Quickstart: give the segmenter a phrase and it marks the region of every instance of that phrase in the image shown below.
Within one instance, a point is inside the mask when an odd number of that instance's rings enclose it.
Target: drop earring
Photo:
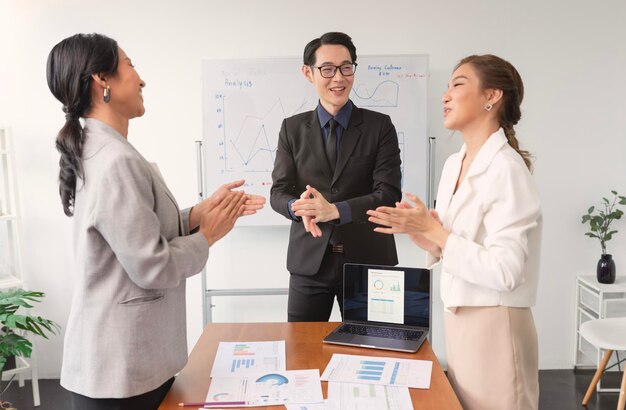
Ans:
[[[109,103],[110,101],[111,96],[110,87],[108,84],[104,89],[103,94],[103,100],[105,103]]]
[[[490,112],[493,107],[493,105],[489,103],[487,103],[484,107],[485,111]]]

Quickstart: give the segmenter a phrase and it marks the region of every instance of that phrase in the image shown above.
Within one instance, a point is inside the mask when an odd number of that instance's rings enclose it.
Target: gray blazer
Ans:
[[[187,359],[185,303],[185,279],[201,271],[208,259],[209,245],[200,233],[189,235],[188,222],[189,211],[182,212],[159,174],[125,138],[108,125],[93,119],[87,119],[85,123],[86,136],[83,151],[84,181],[78,180],[74,214],[74,246],[75,256],[73,297],[65,337],[61,384],[68,390],[93,398],[123,398],[145,393],[158,387],[182,369]]]

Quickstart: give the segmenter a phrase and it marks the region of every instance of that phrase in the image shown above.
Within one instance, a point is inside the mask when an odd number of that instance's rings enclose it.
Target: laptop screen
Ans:
[[[429,327],[430,319],[430,271],[426,269],[391,266],[384,266],[353,264],[344,264],[344,282],[343,321],[362,321],[413,326]]]

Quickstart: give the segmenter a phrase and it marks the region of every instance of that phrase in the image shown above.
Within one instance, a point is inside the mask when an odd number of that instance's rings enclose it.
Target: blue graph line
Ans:
[[[361,85],[355,89],[354,87],[351,92],[357,97],[362,100],[369,100],[371,102],[363,101],[356,105],[367,107],[398,107],[399,91],[399,84],[395,82],[390,80],[386,80],[378,84],[375,88],[372,93],[368,93],[367,87]],[[381,86],[386,83],[390,83],[392,88],[392,93],[395,93],[395,101],[390,100],[385,98],[374,98],[378,91]],[[365,89],[365,96],[360,95],[358,91],[361,87]]]

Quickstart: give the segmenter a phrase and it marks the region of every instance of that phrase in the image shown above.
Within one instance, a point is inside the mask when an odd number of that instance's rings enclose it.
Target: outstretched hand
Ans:
[[[243,211],[240,216],[254,215],[258,210],[262,209],[266,201],[266,198],[260,195],[250,194],[246,194],[245,199]],[[234,189],[243,186],[246,180],[242,179],[227,183],[218,188],[211,196],[210,198],[218,199],[223,197]]]
[[[409,234],[411,240],[419,246],[428,251],[434,253],[439,253],[444,244],[447,239],[448,233],[443,227],[436,211],[428,209],[424,203],[416,196],[405,192],[406,197],[414,204],[412,205],[408,202],[404,201],[400,203],[396,203],[396,207],[379,207],[375,210],[367,210],[369,216],[368,220],[381,226],[374,228],[376,232],[388,234],[403,233]]]
[[[211,199],[211,207],[200,215],[200,231],[205,237],[210,246],[217,241],[226,235],[233,227],[238,217],[243,211],[245,200],[245,194],[241,191],[236,192],[229,192],[224,195],[217,198]]]
[[[200,218],[204,213],[208,212],[223,199],[233,192],[232,190],[240,187],[245,183],[245,180],[241,179],[224,184],[217,189],[211,196],[195,205],[191,210],[189,217],[189,229],[192,230],[200,225]],[[266,201],[264,196],[244,193],[244,204],[237,217],[255,214],[259,210],[263,208]]]

